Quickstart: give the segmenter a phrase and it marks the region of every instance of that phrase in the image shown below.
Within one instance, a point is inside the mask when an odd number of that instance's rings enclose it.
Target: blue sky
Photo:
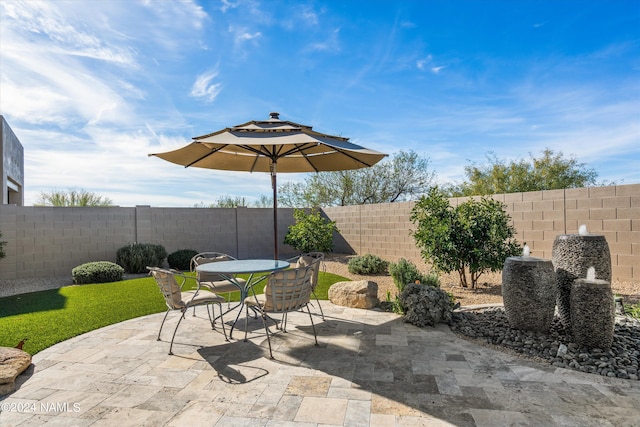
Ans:
[[[508,160],[540,154],[547,147],[578,159],[599,172],[599,180],[625,184],[640,183],[640,1],[628,1],[408,1],[258,1],[60,0],[47,2],[0,0],[0,109],[25,149],[25,205],[35,204],[40,193],[79,187],[108,197],[117,205],[187,206],[212,203],[223,195],[244,196],[249,202],[271,193],[269,175],[184,168],[146,155],[185,146],[193,137],[251,120],[268,118],[271,111],[280,112],[281,119],[310,125],[322,132],[344,136],[363,146],[390,154],[409,149],[429,158],[439,182],[461,181],[470,162],[484,163],[489,152]],[[304,175],[279,174],[279,182],[304,180]]]

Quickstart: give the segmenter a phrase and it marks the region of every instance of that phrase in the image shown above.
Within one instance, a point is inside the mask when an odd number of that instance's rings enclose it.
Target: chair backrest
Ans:
[[[192,258],[190,266],[191,271],[196,271],[196,267],[203,264],[215,262],[235,260],[235,258],[227,254],[215,252],[204,252],[196,255]],[[223,281],[227,279],[218,274],[214,273],[198,272],[197,275],[197,280],[201,282],[210,282]]]
[[[301,267],[311,266],[313,271],[311,279],[312,291],[314,291],[318,283],[318,279],[320,267],[320,265],[324,259],[324,254],[321,252],[310,252],[302,255],[297,259],[295,266],[296,268]]]
[[[310,300],[312,288],[311,281],[313,270],[311,266],[306,266],[273,272],[269,276],[268,282],[264,290],[266,300],[264,304],[264,310],[270,312],[281,313],[298,310],[306,305]]]
[[[169,308],[178,310],[184,308],[185,304],[182,298],[182,291],[180,286],[179,286],[175,277],[170,270],[154,267],[147,267],[159,287],[162,294],[168,307]]]

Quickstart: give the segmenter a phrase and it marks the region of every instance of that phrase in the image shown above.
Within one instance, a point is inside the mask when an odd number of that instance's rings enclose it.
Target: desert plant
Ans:
[[[70,189],[65,191],[53,190],[49,193],[41,192],[39,201],[34,205],[40,206],[93,207],[102,207],[113,206],[113,202],[108,198],[88,191],[84,189]]]
[[[402,258],[396,263],[390,263],[388,269],[390,274],[394,281],[394,282],[400,293],[407,284],[417,282],[438,287],[439,285],[439,277],[435,274],[425,274],[419,271],[416,265],[412,262],[403,258]]]
[[[638,319],[640,319],[640,303],[636,303],[638,304],[624,305],[624,310],[625,314],[631,317]]]
[[[411,220],[419,226],[412,233],[424,259],[430,261],[436,269],[448,273],[457,270],[462,287],[469,287],[466,271],[469,270],[471,277],[471,287],[475,289],[479,276],[486,271],[497,271],[501,269],[507,257],[521,254],[521,248],[514,238],[515,230],[511,224],[509,215],[505,212],[503,204],[493,199],[483,198],[479,201],[470,199],[453,208],[438,188],[432,188],[426,197],[422,197],[415,205],[411,214]]]
[[[146,266],[161,267],[167,255],[165,248],[161,245],[140,243],[133,243],[118,249],[116,256],[116,263],[124,268],[128,274],[147,273]]]
[[[0,239],[0,259],[5,258],[6,256],[6,254],[4,250],[4,246],[5,246],[7,242],[5,241],[1,241]],[[0,238],[2,237],[2,233],[0,231]]]
[[[348,271],[353,274],[367,275],[372,274],[378,274],[386,272],[388,267],[388,262],[380,258],[378,255],[366,254],[365,255],[352,258],[348,263]]]
[[[107,283],[112,282],[121,281],[124,271],[122,267],[114,263],[106,261],[99,261],[97,262],[91,262],[83,264],[72,269],[72,275],[74,284]]]
[[[182,249],[171,253],[167,257],[167,261],[170,267],[174,269],[179,270],[186,271],[190,269],[191,259],[199,252],[192,249]]]
[[[326,218],[322,217],[319,211],[315,210],[307,214],[302,209],[295,209],[294,214],[295,224],[289,226],[288,231],[285,237],[284,243],[290,245],[294,248],[304,253],[313,251],[324,252],[329,252],[333,250],[333,233],[339,231],[336,225],[335,221],[330,221]]]

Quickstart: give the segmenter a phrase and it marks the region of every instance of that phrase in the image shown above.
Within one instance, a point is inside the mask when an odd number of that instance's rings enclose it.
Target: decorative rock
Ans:
[[[19,349],[15,348],[0,347],[0,396],[10,393],[15,391],[15,378],[31,365],[31,355]]]
[[[555,272],[551,261],[532,257],[519,256],[506,258],[502,274],[502,293],[505,312],[509,323],[513,328],[529,330],[539,332],[548,332],[554,317],[556,298]]]
[[[571,288],[574,280],[580,278],[586,278],[589,267],[593,267],[595,271],[595,278],[611,282],[611,256],[605,236],[589,234],[566,234],[556,236],[553,244],[552,255],[552,260],[556,275],[558,312],[561,322],[567,327],[571,327],[571,315],[570,300]]]
[[[428,325],[433,327],[437,323],[450,323],[452,312],[450,299],[447,293],[439,288],[427,285],[411,283],[405,286],[398,298],[404,309],[404,321],[422,327]]]
[[[379,302],[377,297],[378,287],[377,283],[370,281],[363,280],[361,281],[337,282],[330,287],[328,293],[328,299],[334,304],[347,307],[368,309],[377,306]]]
[[[615,322],[615,308],[612,290],[609,281],[594,279],[576,279],[573,284],[570,295],[571,315],[571,328],[574,339],[577,344],[594,348],[609,349],[613,342]]]

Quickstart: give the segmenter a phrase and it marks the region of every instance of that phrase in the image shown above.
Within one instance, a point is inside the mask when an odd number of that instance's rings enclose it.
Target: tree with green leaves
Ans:
[[[430,169],[429,160],[411,151],[407,152],[401,151],[391,158],[382,161],[372,167],[354,170],[327,172],[321,172],[308,176],[303,183],[286,182],[279,187],[279,205],[289,207],[320,207],[364,204],[385,203],[412,200],[425,193],[431,185],[435,175]]]
[[[53,190],[47,193],[43,192],[40,195],[39,201],[34,205],[39,206],[79,207],[104,207],[113,206],[112,202],[109,198],[102,196],[96,194],[83,189],[70,189],[65,191]]]
[[[431,263],[436,270],[449,273],[457,270],[462,287],[468,287],[467,270],[470,274],[472,288],[476,287],[479,278],[484,272],[501,270],[507,257],[518,255],[522,250],[514,238],[515,232],[508,215],[504,210],[504,205],[496,200],[482,197],[480,201],[474,199],[470,199],[453,208],[442,191],[434,187],[415,204],[410,219],[418,228],[411,232],[424,260]]]
[[[318,210],[314,210],[307,214],[303,209],[294,209],[294,215],[295,223],[289,226],[288,231],[285,237],[284,243],[290,245],[294,248],[304,253],[315,251],[322,252],[329,252],[333,250],[333,234],[339,231],[336,225],[335,221],[330,221],[326,218],[321,216],[321,214]]]
[[[226,195],[224,196],[220,196],[214,203],[207,205],[203,202],[198,203],[193,206],[199,208],[228,208],[245,207],[249,206],[252,207],[265,208],[272,207],[272,198],[264,195],[261,195],[259,199],[253,203],[248,205],[244,196],[234,196]]]
[[[562,152],[555,152],[547,147],[540,157],[534,157],[530,152],[530,158],[514,160],[509,162],[499,159],[491,152],[487,157],[488,163],[481,165],[473,164],[464,168],[467,178],[462,184],[449,186],[445,191],[452,197],[479,195],[485,195],[509,193],[584,187],[596,184],[597,172],[593,169],[587,168],[584,163],[580,163],[573,157],[565,158]]]

